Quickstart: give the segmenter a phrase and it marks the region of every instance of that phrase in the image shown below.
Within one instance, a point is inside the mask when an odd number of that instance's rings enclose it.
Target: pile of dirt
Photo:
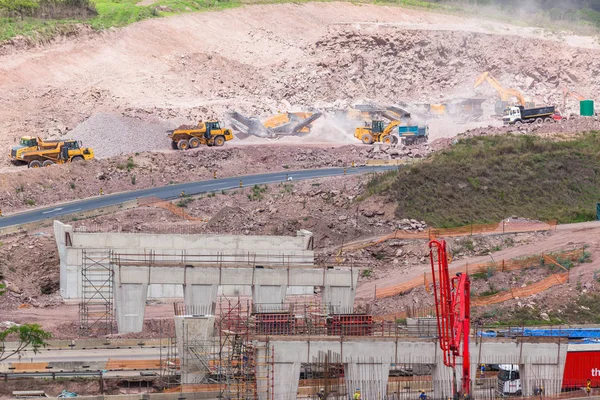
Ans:
[[[84,146],[93,148],[96,157],[105,158],[135,152],[153,151],[166,148],[170,142],[166,136],[166,131],[174,127],[165,122],[137,119],[114,114],[96,114],[77,126],[74,130],[68,133],[69,136],[82,141]]]
[[[537,124],[538,123],[524,124],[519,126],[513,125],[497,127],[495,126],[490,126],[467,130],[463,133],[459,134],[457,138],[466,137],[471,137],[512,133],[515,134],[531,134],[544,137],[550,137],[568,135],[568,136],[584,132],[596,131],[600,131],[600,120],[596,117],[571,117],[560,122]]]

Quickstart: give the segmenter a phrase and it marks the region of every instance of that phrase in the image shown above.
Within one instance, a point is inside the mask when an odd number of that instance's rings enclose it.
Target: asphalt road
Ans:
[[[93,197],[45,208],[41,208],[29,211],[6,215],[0,219],[0,228],[25,224],[58,217],[62,215],[88,211],[118,204],[128,201],[148,197],[157,197],[164,200],[170,200],[178,198],[183,190],[188,195],[195,195],[210,192],[238,188],[241,180],[244,187],[262,184],[280,183],[289,179],[293,181],[336,176],[362,174],[372,172],[382,172],[398,167],[356,167],[354,168],[337,168],[317,169],[249,175],[218,179],[199,181],[119,193]]]

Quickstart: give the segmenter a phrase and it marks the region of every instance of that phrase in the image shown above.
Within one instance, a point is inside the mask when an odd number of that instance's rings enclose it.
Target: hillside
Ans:
[[[447,150],[436,154],[425,162],[414,165],[371,185],[382,185],[387,181],[387,194],[398,203],[397,216],[425,220],[429,225],[441,227],[459,226],[474,223],[492,223],[512,215],[539,220],[557,220],[562,223],[591,220],[595,218],[596,203],[600,197],[599,173],[600,169],[600,138],[597,132],[578,135],[573,140],[554,140],[530,135],[516,136],[511,135],[480,137],[463,139]]]

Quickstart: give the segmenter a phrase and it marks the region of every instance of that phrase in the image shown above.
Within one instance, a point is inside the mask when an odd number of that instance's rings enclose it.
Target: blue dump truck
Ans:
[[[411,145],[415,144],[426,143],[428,139],[429,127],[427,126],[407,125],[409,126],[398,126],[398,135],[402,143],[406,145]]]

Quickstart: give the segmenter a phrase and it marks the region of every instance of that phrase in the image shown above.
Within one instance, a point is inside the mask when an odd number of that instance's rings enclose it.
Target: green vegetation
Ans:
[[[188,195],[185,195],[181,197],[181,198],[176,204],[178,207],[185,208],[193,201],[193,199],[192,197]]]
[[[46,340],[50,339],[52,335],[50,333],[43,330],[39,324],[23,324],[18,326],[13,326],[0,332],[0,362],[7,359],[13,355],[17,354],[31,346],[33,349],[34,353],[38,353],[40,348],[47,346]],[[16,339],[18,343],[15,349],[7,351],[5,345],[6,339]]]
[[[251,201],[258,201],[263,199],[263,194],[267,191],[267,187],[266,185],[262,186],[258,185],[254,185],[252,188],[252,192],[248,195],[248,199]]]
[[[76,24],[85,23],[95,29],[104,29],[112,27],[120,27],[149,18],[165,16],[179,13],[226,9],[248,4],[266,4],[291,2],[287,0],[155,0],[149,5],[138,5],[138,0],[0,0],[0,41],[24,34],[36,43],[47,41],[56,35],[69,34],[77,30]],[[523,1],[503,0],[359,0],[358,2],[425,9],[438,12],[489,18],[527,25],[531,25],[595,33],[600,25],[600,2],[596,0],[581,1],[537,0],[530,2],[525,7]],[[296,0],[295,2],[305,2],[308,0]],[[290,168],[285,164],[283,168]]]
[[[30,206],[34,206],[36,203],[34,199],[25,199],[24,202],[24,204]]]
[[[541,318],[541,310],[527,306],[523,307],[516,307],[511,310],[505,310],[501,312],[497,312],[497,310],[486,311],[481,317],[498,319],[493,325],[501,326],[524,326],[547,325],[574,324],[600,324],[600,294],[584,294],[575,301],[568,302],[565,309],[560,312],[554,310],[547,313],[550,321]]]
[[[372,270],[370,269],[363,269],[365,270],[361,270],[360,276],[366,278],[368,278],[372,276]]]
[[[595,206],[600,196],[600,132],[581,134],[571,140],[552,140],[528,135],[516,136],[511,135],[482,137],[463,139],[449,149],[434,155],[430,159],[385,176],[374,177],[367,185],[367,192],[385,192],[398,202],[397,215],[400,219],[408,217],[426,221],[430,226],[443,227],[463,226],[472,223],[495,223],[510,215],[541,220],[557,220],[562,223],[595,220]]]

